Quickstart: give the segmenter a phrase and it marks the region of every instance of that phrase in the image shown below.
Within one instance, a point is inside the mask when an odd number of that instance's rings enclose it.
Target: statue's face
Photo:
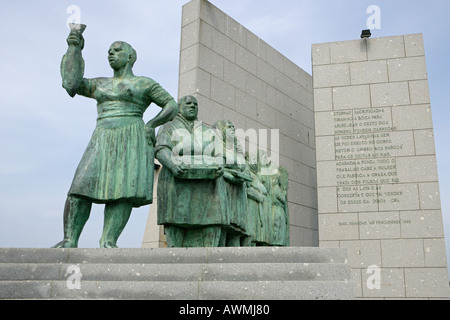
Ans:
[[[184,118],[188,120],[192,121],[196,119],[198,115],[198,104],[197,100],[193,97],[187,97],[180,107],[180,111]]]
[[[233,124],[229,121],[227,121],[224,129],[225,131],[226,136],[229,138],[234,138],[235,136],[235,128]]]
[[[130,54],[127,49],[123,44],[119,42],[114,42],[111,46],[108,52],[108,59],[111,67],[115,70],[122,68],[127,64],[129,60]]]

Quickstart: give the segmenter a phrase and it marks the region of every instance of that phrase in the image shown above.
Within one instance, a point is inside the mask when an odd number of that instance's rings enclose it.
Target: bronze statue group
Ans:
[[[197,119],[198,105],[196,97],[188,96],[180,99],[179,105],[180,111],[172,121],[165,124],[158,133],[155,151],[156,157],[163,166],[159,175],[157,188],[158,224],[164,225],[168,247],[215,247],[264,246],[289,246],[289,219],[287,198],[288,172],[282,167],[273,167],[262,151],[244,154],[235,135],[235,128],[229,120],[220,120],[210,128]]]
[[[79,95],[96,100],[98,115],[96,128],[77,169],[67,196],[64,212],[63,228],[64,238],[54,248],[76,248],[83,229],[89,217],[93,203],[105,205],[103,233],[100,240],[100,248],[117,248],[117,241],[129,219],[133,208],[151,204],[153,200],[154,161],[155,156],[163,166],[159,175],[157,191],[158,205],[158,224],[164,225],[168,247],[270,246],[285,246],[289,244],[289,219],[287,200],[287,190],[288,178],[286,170],[278,168],[268,175],[263,153],[249,154],[245,157],[237,146],[233,124],[228,121],[219,121],[211,129],[198,120],[198,102],[192,95],[182,98],[178,104],[155,80],[134,75],[132,69],[137,57],[136,51],[127,43],[122,41],[113,42],[108,51],[108,61],[113,71],[113,77],[84,79],[84,60],[82,56],[84,41],[82,34],[87,26],[72,24],[70,33],[67,39],[68,49],[62,60],[61,71],[63,86],[71,97]],[[144,124],[143,115],[152,102],[162,109],[152,120]],[[212,132],[222,132],[215,135],[215,149],[205,142],[212,137]],[[154,131],[161,126],[157,138]]]

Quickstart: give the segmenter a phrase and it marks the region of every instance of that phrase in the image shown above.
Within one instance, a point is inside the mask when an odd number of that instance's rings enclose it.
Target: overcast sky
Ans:
[[[66,24],[71,14],[66,11],[72,4],[80,8],[81,22],[88,25],[85,34],[86,44],[83,53],[86,63],[85,77],[112,76],[107,59],[107,49],[114,40],[128,41],[137,50],[138,58],[134,68],[135,74],[150,77],[162,84],[173,96],[177,98],[181,18],[181,8],[188,0],[70,0],[0,0],[0,26],[3,42],[0,63],[0,247],[50,247],[62,239],[62,217],[64,202],[76,168],[95,127],[96,117],[96,101],[80,97],[70,98],[62,87],[59,70],[61,58],[67,49],[66,38],[69,31]],[[372,31],[374,37],[420,33],[424,36],[431,96],[442,204],[446,236],[447,256],[450,256],[450,170],[449,133],[450,45],[448,36],[450,1],[445,0],[227,0],[210,1],[275,48],[306,71],[311,74],[311,44],[318,43],[358,39],[370,15],[366,11],[370,5],[378,5],[381,10],[381,29]],[[128,225],[118,242],[119,247],[140,247],[149,210],[148,206],[134,210]],[[103,206],[95,206],[80,240],[80,247],[98,247],[103,221]],[[144,118],[148,120],[156,114],[157,107],[149,108]]]

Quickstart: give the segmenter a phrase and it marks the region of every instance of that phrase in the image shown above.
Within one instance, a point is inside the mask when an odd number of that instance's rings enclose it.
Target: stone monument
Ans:
[[[448,277],[433,130],[424,46],[422,34],[318,44],[312,46],[315,109],[317,159],[317,176],[320,247],[347,247],[356,287],[355,296],[365,298],[443,298],[449,295]]]
[[[313,78],[226,14],[205,0],[192,0],[183,7],[179,92],[179,96],[193,95],[203,107],[199,116],[208,126],[227,118],[239,129],[279,129],[279,163],[289,170],[287,210],[291,245],[348,249],[356,298],[448,298],[449,294],[441,207],[423,38],[418,34],[312,45]],[[152,207],[142,247],[165,247],[164,229],[156,225],[156,209]],[[268,193],[267,185],[255,179],[248,185],[248,205],[258,209]],[[263,243],[270,238],[268,230],[256,230],[256,241]],[[283,186],[279,187],[277,207],[283,206]],[[252,144],[245,135],[241,139],[246,147]],[[250,166],[250,173],[254,178],[255,169]],[[271,143],[267,151],[275,151]]]

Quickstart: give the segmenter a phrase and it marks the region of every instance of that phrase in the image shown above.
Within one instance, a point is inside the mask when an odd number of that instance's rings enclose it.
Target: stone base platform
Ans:
[[[21,248],[0,248],[0,299],[127,299],[166,300],[261,300],[354,299],[354,291],[345,249],[292,247],[288,248],[259,248],[126,249],[43,249]]]

